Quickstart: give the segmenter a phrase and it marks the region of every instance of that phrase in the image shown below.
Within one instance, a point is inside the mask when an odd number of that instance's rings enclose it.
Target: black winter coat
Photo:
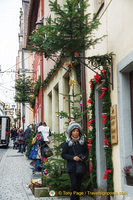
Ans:
[[[76,163],[77,161],[74,160],[73,159],[74,156],[78,156],[81,157],[81,154],[84,158],[84,162],[88,157],[88,148],[86,143],[85,143],[82,145],[79,144],[79,142],[75,142],[72,146],[68,146],[68,143],[66,142],[63,147],[62,155],[62,159],[63,157],[66,161],[67,159],[67,172],[75,172]],[[80,162],[82,161],[78,161],[79,162]]]

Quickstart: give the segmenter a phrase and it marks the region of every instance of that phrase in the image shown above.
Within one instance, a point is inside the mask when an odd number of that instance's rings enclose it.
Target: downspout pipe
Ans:
[[[87,108],[86,107],[87,102],[86,104],[86,82],[85,71],[85,67],[84,63],[85,61],[84,56],[85,58],[85,53],[81,53],[81,91],[83,92],[82,95],[82,109],[83,113]],[[87,133],[87,113],[85,113],[82,118],[82,126],[85,133],[86,135]]]
[[[86,84],[85,69],[85,63],[84,65],[85,61],[85,57],[84,59],[85,55],[85,52],[81,53],[81,91],[83,92],[82,97],[82,107],[83,111],[82,109],[83,113],[87,108],[86,107]],[[85,133],[87,136],[87,113],[83,115],[82,120],[82,126]],[[80,2],[83,1],[85,0],[80,0]],[[84,16],[84,13],[83,14]]]
[[[43,88],[42,84],[43,80],[43,56],[40,56],[40,65],[41,79],[41,89],[40,87],[41,91],[41,122],[45,121],[44,120],[43,113],[44,106],[43,101]]]

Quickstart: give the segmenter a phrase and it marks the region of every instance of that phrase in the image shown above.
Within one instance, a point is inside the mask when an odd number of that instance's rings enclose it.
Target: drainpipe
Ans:
[[[25,115],[25,103],[23,101],[22,105],[22,109],[21,122],[23,130],[24,130],[24,125],[25,121],[22,121],[22,119]],[[25,68],[24,57],[24,49],[22,47],[22,70],[26,69]],[[21,72],[25,74],[25,70],[24,72]]]
[[[83,111],[82,109],[83,113],[86,109],[86,82],[85,71],[85,67],[84,63],[85,61],[84,56],[85,58],[85,53],[81,53],[81,91],[83,92],[82,97],[82,107]],[[82,120],[82,125],[83,129],[85,132],[86,135],[87,133],[87,113],[83,115]]]
[[[83,113],[86,109],[86,84],[85,69],[85,64],[84,66],[85,61],[84,56],[85,58],[85,52],[81,53],[81,91],[83,92],[82,97],[82,108],[83,110],[82,109]],[[85,132],[86,135],[87,133],[87,113],[83,115],[82,120],[82,125],[83,129]],[[85,0],[80,0],[80,2],[83,1]],[[84,13],[83,14],[84,16]]]
[[[41,94],[41,122],[43,122],[44,121],[43,116],[43,107],[44,109],[43,102],[43,88],[42,84],[43,80],[43,56],[40,56],[40,66],[41,80],[41,89],[40,87],[41,91],[40,90]]]

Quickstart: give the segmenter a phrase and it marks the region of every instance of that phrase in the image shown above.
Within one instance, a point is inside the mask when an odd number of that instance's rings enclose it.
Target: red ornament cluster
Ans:
[[[92,118],[88,123],[88,127],[91,127],[93,120]]]
[[[91,139],[89,139],[88,142],[88,149],[92,148],[91,147]]]
[[[99,85],[101,83],[100,76],[97,72],[95,76],[94,75],[95,83],[96,81]]]

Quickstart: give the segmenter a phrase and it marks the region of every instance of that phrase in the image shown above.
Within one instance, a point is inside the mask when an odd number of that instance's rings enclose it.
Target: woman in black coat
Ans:
[[[62,156],[66,161],[67,159],[67,171],[69,174],[71,182],[71,200],[78,200],[80,199],[80,195],[79,194],[81,186],[82,178],[85,173],[85,171],[84,170],[84,174],[77,174],[76,171],[76,161],[78,165],[80,162],[84,162],[88,157],[88,149],[87,145],[84,140],[84,138],[81,133],[81,128],[80,124],[79,124],[74,121],[71,121],[69,125],[67,130],[68,136],[66,142],[63,147]]]

